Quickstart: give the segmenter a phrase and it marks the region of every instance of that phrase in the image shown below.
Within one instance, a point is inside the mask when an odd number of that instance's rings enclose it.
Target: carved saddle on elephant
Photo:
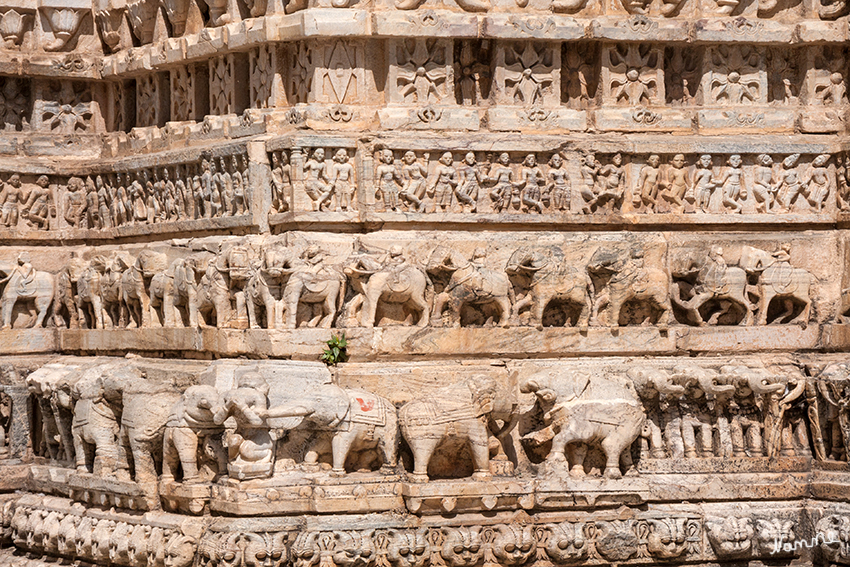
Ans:
[[[455,287],[463,286],[468,290],[474,293],[475,297],[480,300],[486,300],[496,296],[503,295],[503,291],[499,289],[503,275],[496,271],[481,267],[473,267],[467,274],[459,275],[459,272],[455,272],[446,289],[446,292],[451,292]]]
[[[797,289],[800,283],[796,276],[794,267],[788,261],[783,261],[772,264],[764,270],[760,279],[763,284],[771,287],[777,295],[789,295],[794,293]]]

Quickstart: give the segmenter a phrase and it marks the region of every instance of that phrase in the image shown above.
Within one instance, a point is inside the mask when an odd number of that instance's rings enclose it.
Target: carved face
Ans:
[[[164,563],[165,567],[190,567],[194,561],[195,551],[195,542],[194,538],[180,535],[176,535],[170,539],[165,548],[165,558]]]
[[[550,526],[550,536],[548,540],[546,549],[548,556],[557,563],[567,563],[572,562],[587,556],[587,547],[586,542],[581,525],[565,522],[557,525]]]
[[[682,154],[678,154],[672,159],[671,163],[676,169],[680,169],[684,166],[685,160],[684,156]]]
[[[712,158],[711,156],[706,154],[707,155],[702,155],[699,160],[699,162],[700,166],[704,168],[708,168],[711,166],[712,162]]]
[[[493,551],[496,557],[500,559],[500,564],[513,566],[522,564],[529,560],[536,550],[536,542],[534,538],[532,525],[521,526],[513,523],[509,525],[501,526],[497,527],[497,534],[493,542]]]
[[[316,532],[301,532],[297,537],[292,547],[293,563],[295,567],[311,567],[318,564],[320,557],[320,551],[318,545]]]
[[[746,517],[738,517],[730,516],[719,522],[708,522],[708,535],[712,546],[719,557],[739,557],[748,554],[752,546],[752,541],[754,530],[751,519]]]
[[[444,528],[443,532],[445,539],[440,552],[441,557],[452,567],[472,567],[480,561],[483,555],[483,547],[478,527],[460,527],[458,528]]]
[[[247,541],[244,550],[244,567],[279,567],[287,560],[285,544],[284,546],[285,533],[264,533],[260,534],[252,533],[246,534]]]
[[[850,517],[836,515],[832,515],[824,518],[817,523],[817,532],[824,535],[820,548],[831,561],[846,563],[850,556]]]
[[[616,166],[618,166],[622,165],[623,160],[622,155],[618,153],[614,155],[612,159],[612,163]]]
[[[648,159],[648,165],[654,168],[658,167],[660,163],[660,158],[658,155],[652,154]]]
[[[767,520],[759,519],[756,523],[756,540],[758,544],[758,550],[763,554],[768,554],[775,549],[775,541],[789,542],[793,542],[796,538],[794,531],[794,522],[776,518]]]
[[[499,163],[500,163],[504,166],[505,166],[509,165],[510,161],[510,157],[508,153],[501,153],[499,157]]]
[[[428,532],[424,529],[413,531],[396,531],[394,530],[389,533],[390,537],[390,542],[388,548],[388,556],[390,561],[394,567],[422,567],[428,562],[430,555],[430,546],[426,536]]]
[[[374,555],[370,532],[360,533],[362,532],[337,532],[333,535],[336,541],[335,548],[333,555],[333,561],[339,567],[364,567],[373,563],[375,558]]]
[[[554,154],[556,155],[553,155],[549,162],[550,166],[556,169],[560,168],[562,164],[562,159],[559,154]]]
[[[742,159],[740,155],[734,154],[736,155],[732,155],[729,159],[729,165],[734,168],[736,168],[740,167],[742,163]]]

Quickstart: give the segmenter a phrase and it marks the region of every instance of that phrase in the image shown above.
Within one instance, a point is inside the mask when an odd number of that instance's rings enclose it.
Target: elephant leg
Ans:
[[[75,457],[75,463],[77,472],[84,473],[88,473],[88,448],[86,443],[83,439],[81,427],[74,427],[72,431]]]
[[[768,291],[767,286],[761,286],[761,296],[759,308],[758,325],[767,325],[768,310],[771,302],[775,295],[772,291]]]
[[[157,480],[157,476],[155,463],[152,452],[147,443],[134,439],[134,431],[129,431],[129,443],[133,458],[135,475],[135,481],[140,484],[155,484]]]
[[[500,306],[500,314],[499,325],[504,328],[510,327],[510,321],[511,317],[512,307],[510,300],[507,296],[503,296],[496,299],[496,303]]]
[[[173,429],[166,429],[163,440],[162,482],[173,482],[176,471],[180,463],[180,457],[173,440]]]
[[[789,323],[797,323],[797,322],[801,323],[802,327],[805,328],[807,327],[811,313],[812,303],[807,294],[804,296],[797,297],[804,302],[804,307],[799,316]]]
[[[152,316],[151,318],[151,301],[143,289],[138,294],[141,306],[140,308],[141,318],[141,326],[144,328],[149,328],[151,325]]]
[[[331,328],[336,312],[336,299],[338,294],[336,293],[331,294],[329,293],[321,304],[322,312],[324,314],[319,323],[320,328]]]
[[[236,328],[245,328],[248,321],[246,303],[246,295],[242,290],[234,294],[236,309],[236,317],[234,321]]]
[[[593,304],[589,294],[584,291],[582,291],[577,299],[582,306],[576,325],[580,330],[584,331],[588,328],[593,308]]]
[[[115,433],[110,427],[94,426],[93,435],[95,439],[95,456],[93,470],[93,474],[100,476],[108,476],[118,469],[119,453],[118,444]]]
[[[415,482],[423,482],[428,480],[428,475],[427,470],[430,459],[440,442],[442,438],[430,436],[426,437],[414,436],[409,441],[414,460],[414,470],[411,476],[411,480]]]
[[[469,441],[469,446],[474,466],[473,479],[483,480],[491,477],[489,462],[489,457],[488,434],[485,426],[477,435],[475,431],[470,432]]]
[[[103,304],[102,299],[98,296],[93,296],[91,302],[91,308],[93,312],[93,321],[95,329],[104,329],[103,310]]]
[[[533,294],[529,293],[520,300],[516,301],[513,306],[512,313],[512,322],[515,326],[519,324],[519,315],[521,310],[529,305],[533,303],[532,295]]]
[[[162,304],[163,318],[163,327],[170,328],[178,327],[177,322],[177,317],[178,315],[176,306],[173,295],[168,291],[163,294]]]
[[[303,283],[297,281],[291,285],[292,287],[288,286],[284,295],[286,306],[286,327],[293,330],[297,325],[297,315]]]
[[[260,329],[261,327],[258,320],[258,313],[257,306],[254,300],[249,297],[247,301],[247,308],[249,327],[251,329]],[[267,320],[267,323],[270,328],[271,322]]]
[[[377,293],[371,289],[367,287],[363,296],[363,300],[360,315],[360,325],[364,327],[370,328],[374,327],[378,302],[380,297],[380,290],[377,290]]]
[[[615,479],[623,478],[619,467],[621,454],[623,453],[622,440],[617,437],[616,432],[608,435],[601,443],[602,449],[606,456],[606,464],[604,474],[606,478]]]
[[[592,325],[598,325],[599,323],[598,319],[599,313],[601,306],[605,304],[610,302],[610,292],[604,291],[598,295],[592,305],[591,320],[590,320]]]
[[[345,474],[345,463],[352,445],[357,435],[357,429],[359,426],[352,424],[351,431],[344,433],[337,433],[332,437],[331,444],[333,467],[331,473],[340,476]]]
[[[658,322],[657,324],[660,329],[666,329],[673,321],[672,305],[667,292],[663,293],[659,292],[655,297],[655,301],[662,311],[658,318]]]
[[[264,304],[266,312],[266,328],[273,329],[278,328],[277,324],[276,315],[276,304],[274,298],[269,295],[265,300]]]
[[[34,328],[41,328],[47,315],[50,306],[53,300],[52,294],[47,296],[36,297],[35,303],[38,313]]]
[[[552,445],[547,461],[549,462],[566,461],[565,449],[569,441],[567,430],[561,430],[552,438]]]
[[[622,305],[626,302],[626,298],[612,293],[609,305],[610,318],[608,322],[608,327],[619,327],[620,325],[619,321]]]
[[[438,325],[440,324],[442,317],[443,310],[448,297],[447,293],[438,293],[434,299],[434,303],[431,315],[431,319],[437,321]]]
[[[2,302],[2,309],[0,309],[2,312],[2,320],[3,318],[2,330],[6,330],[11,329],[11,322],[12,314],[15,303],[15,299],[9,300],[5,300],[5,298]]]
[[[584,462],[588,449],[588,445],[582,442],[578,442],[576,443],[571,443],[567,446],[566,450],[568,454],[569,473],[571,477],[580,478],[585,476]]]
[[[538,296],[534,298],[532,309],[532,325],[538,329],[542,331],[543,325],[542,321],[546,306],[550,300],[550,297]]]
[[[186,428],[176,428],[171,431],[171,441],[179,459],[183,472],[183,483],[188,484],[197,483],[201,480],[199,476],[197,465],[198,441],[198,437],[196,433],[190,429]]]
[[[379,450],[382,458],[382,463],[381,472],[388,474],[394,473],[397,465],[398,439],[398,426],[393,422],[386,424],[380,434]]]

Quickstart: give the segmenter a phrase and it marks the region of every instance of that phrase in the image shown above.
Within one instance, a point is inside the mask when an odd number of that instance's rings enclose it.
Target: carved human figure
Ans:
[[[770,212],[774,204],[776,196],[776,187],[774,179],[772,166],[774,162],[771,156],[767,154],[760,154],[756,159],[756,166],[754,171],[753,188],[753,195],[756,202],[756,210],[759,212]]]
[[[349,162],[350,158],[346,149],[339,149],[334,156],[334,162],[331,167],[329,184],[332,186],[332,192],[336,195],[337,203],[337,210],[348,211],[352,206],[352,201],[354,194],[356,183],[354,166]]]
[[[222,216],[231,216],[235,214],[235,199],[232,176],[227,167],[224,157],[220,157],[219,160],[220,167],[218,172],[222,206]]]
[[[19,175],[13,174],[3,186],[3,188],[0,192],[0,220],[6,227],[15,228],[18,223],[20,207],[25,202],[25,196],[22,189]]]
[[[850,168],[847,163],[847,154],[836,154],[836,180],[838,204],[839,208],[844,211],[850,208]]]
[[[101,175],[95,177],[95,185],[97,193],[98,211],[98,217],[101,228],[112,228],[112,223],[111,206],[112,196],[105,184]]]
[[[379,163],[376,167],[375,173],[378,185],[376,195],[376,199],[379,195],[382,200],[386,211],[400,212],[400,201],[399,196],[403,180],[395,166],[393,152],[389,149],[383,149],[379,155]]]
[[[68,181],[66,187],[66,195],[65,206],[63,216],[68,225],[74,227],[81,227],[85,212],[86,203],[85,196],[85,186],[83,180],[78,177],[71,177]]]
[[[497,161],[491,165],[487,178],[493,185],[489,193],[495,212],[502,212],[508,209],[512,206],[519,208],[520,203],[518,198],[514,200],[514,172],[510,165],[510,158],[509,154],[505,152],[500,154]]]
[[[743,177],[742,160],[741,156],[737,154],[733,154],[728,158],[727,163],[728,167],[719,178],[715,182],[716,185],[722,188],[722,204],[736,213],[740,213],[743,207],[740,201],[746,199],[747,193],[742,183]]]
[[[780,174],[780,179],[777,188],[777,202],[780,208],[780,212],[788,212],[794,204],[798,196],[803,190],[803,185],[799,177],[797,169],[797,163],[801,154],[793,154],[786,157],[782,163],[783,168]]]
[[[453,157],[451,152],[445,152],[439,160],[439,164],[436,170],[436,177],[434,181],[427,191],[428,196],[433,197],[437,208],[444,213],[451,207],[455,188],[458,184],[458,174],[456,170],[453,166]]]
[[[325,152],[323,148],[316,148],[303,166],[303,170],[305,177],[304,185],[306,193],[312,201],[312,206],[314,211],[319,211],[330,202],[333,192],[333,186],[329,180],[327,167],[325,161]]]
[[[705,154],[700,156],[697,162],[697,168],[695,173],[693,182],[694,190],[694,204],[697,210],[704,212],[707,211],[710,204],[712,193],[717,186],[716,182],[713,177],[712,166],[712,155]]]
[[[649,156],[646,164],[641,168],[637,185],[632,198],[632,202],[636,209],[642,207],[649,212],[654,212],[661,182],[659,164],[660,166],[660,156],[653,154]]]
[[[546,182],[545,178],[537,162],[536,154],[528,154],[524,160],[520,171],[519,180],[514,184],[516,189],[520,191],[522,203],[527,212],[534,212],[543,213],[543,206],[541,188]]]
[[[115,193],[112,202],[111,212],[112,216],[113,226],[122,226],[128,222],[128,211],[127,206],[128,200],[127,191],[124,184],[124,176],[121,172],[115,174],[115,181],[113,185],[115,189]],[[129,181],[129,177],[126,179]]]
[[[423,154],[423,162],[420,162],[413,151],[407,151],[402,158],[402,171],[403,185],[399,195],[402,202],[406,204],[408,208],[420,213],[425,212],[426,206],[424,199],[427,187],[428,167],[428,161],[430,156],[427,152]]]
[[[685,167],[685,158],[683,154],[676,154],[671,161],[666,178],[663,184],[663,189],[660,193],[661,197],[663,198],[676,208],[676,212],[683,212],[687,193],[692,189],[687,170]]]
[[[271,214],[289,211],[289,203],[287,197],[291,183],[291,168],[288,156],[286,152],[272,152],[272,193]]]
[[[563,159],[559,153],[554,153],[549,161],[549,169],[547,175],[548,184],[546,190],[551,200],[551,205],[554,210],[569,212],[571,203],[571,187],[569,175],[565,166]]]
[[[582,180],[580,194],[583,200],[582,208],[582,212],[586,214],[591,214],[597,205],[597,183],[600,166],[593,153],[588,152],[581,154],[580,161],[580,169]]]
[[[611,162],[601,167],[598,171],[597,177],[600,181],[601,188],[594,201],[596,207],[605,209],[610,211],[617,207],[622,201],[625,190],[625,170],[623,166],[622,154],[618,153],[611,157]]]
[[[807,177],[803,184],[805,188],[803,194],[811,206],[815,208],[817,212],[821,212],[827,201],[831,188],[831,184],[827,164],[830,158],[830,154],[821,154],[814,159],[811,168]]]
[[[42,175],[35,181],[35,186],[30,189],[26,202],[20,214],[37,228],[43,230],[49,229],[50,217],[50,208],[53,202],[53,194],[50,190],[50,181],[46,175]]]
[[[231,215],[240,215],[249,210],[246,189],[246,179],[242,172],[240,165],[240,155],[234,154],[231,159],[231,175],[233,191],[233,200],[231,204]]]
[[[468,152],[465,156],[463,161],[457,169],[457,185],[455,190],[455,194],[464,211],[472,213],[477,212],[477,203],[480,186],[486,181],[486,177],[482,172],[473,152]]]

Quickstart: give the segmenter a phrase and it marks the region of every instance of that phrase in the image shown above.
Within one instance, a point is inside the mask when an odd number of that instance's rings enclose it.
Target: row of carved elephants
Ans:
[[[8,501],[3,510],[3,532],[6,540],[31,553],[130,567],[377,567],[475,567],[481,565],[512,567],[528,564],[593,565],[614,562],[622,564],[662,561],[738,560],[759,559],[782,561],[804,558],[850,565],[850,516],[827,512],[812,520],[812,531],[802,526],[798,510],[735,511],[723,517],[672,511],[638,512],[629,519],[594,519],[592,514],[581,520],[539,523],[526,516],[506,524],[419,528],[258,531],[233,530],[221,531],[151,526],[137,520],[121,521],[121,517],[94,517],[87,513],[40,505],[37,499],[25,496],[22,502]],[[804,536],[811,531],[818,534],[810,539]]]
[[[134,258],[125,252],[93,255],[89,261],[75,252],[65,269],[56,274],[35,270],[27,253],[0,268],[9,278],[2,295],[3,328],[11,328],[16,303],[34,304],[37,315],[28,324],[39,329],[46,322],[61,328],[217,327],[221,328],[372,327],[376,325],[458,326],[570,326],[586,329],[590,326],[658,325],[723,325],[808,324],[813,318],[813,301],[819,298],[819,281],[810,271],[792,266],[789,244],[770,252],[747,245],[741,246],[736,265],[726,265],[729,252],[719,245],[710,245],[705,256],[694,255],[671,273],[650,254],[646,243],[627,242],[599,247],[587,260],[579,261],[580,254],[554,246],[525,246],[514,251],[503,266],[491,266],[486,248],[476,248],[470,257],[453,247],[438,244],[421,264],[410,260],[401,244],[382,250],[359,246],[342,262],[315,244],[288,247],[281,243],[256,247],[247,241],[220,244],[218,253],[201,252],[175,259],[153,249],[144,249]],[[835,317],[840,323],[848,308],[843,294]]]
[[[622,372],[570,372],[562,368],[538,371],[510,387],[482,374],[416,396],[399,407],[374,392],[310,382],[293,391],[267,372],[249,370],[236,375],[232,387],[222,391],[211,385],[191,385],[182,390],[169,383],[151,383],[137,365],[120,359],[59,377],[54,366],[30,375],[27,382],[34,399],[33,449],[56,463],[75,463],[77,473],[134,482],[145,492],[148,508],[158,508],[165,485],[200,486],[228,478],[231,482],[275,478],[284,486],[326,476],[339,477],[371,471],[375,479],[402,474],[412,483],[437,478],[489,479],[493,474],[522,477],[530,475],[553,480],[599,473],[614,479],[637,474],[635,459],[733,459],[796,457],[846,461],[850,444],[850,371],[845,363],[829,365],[814,379],[795,367],[752,367],[732,362],[717,368],[683,363],[670,369],[636,366]]]

